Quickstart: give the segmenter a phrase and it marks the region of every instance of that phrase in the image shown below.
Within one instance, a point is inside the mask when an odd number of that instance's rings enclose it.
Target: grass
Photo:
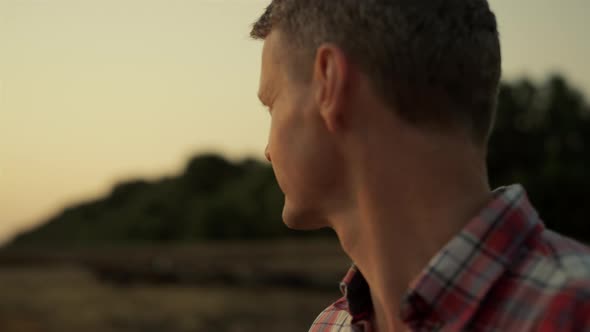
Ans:
[[[13,252],[0,254],[0,327],[3,332],[148,332],[152,331],[183,332],[215,331],[220,332],[281,331],[306,331],[319,312],[338,297],[338,280],[345,272],[348,262],[336,244],[320,242],[276,242],[251,244],[240,243],[206,244],[184,247],[162,247],[90,250],[84,252],[44,251]],[[100,275],[100,267],[109,264],[111,271],[131,272],[135,269],[143,271],[124,283]],[[189,277],[156,282],[146,277],[147,266]],[[211,276],[214,269],[226,271],[226,275],[234,276],[227,282],[199,277],[199,273]],[[289,281],[290,274],[296,274],[305,282],[293,283]],[[312,280],[331,280],[329,286]],[[253,275],[260,275],[257,280]]]

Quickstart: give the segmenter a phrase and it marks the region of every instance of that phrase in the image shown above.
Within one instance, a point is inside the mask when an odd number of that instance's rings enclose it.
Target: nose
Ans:
[[[269,152],[269,148],[268,145],[267,145],[264,152],[266,158],[270,163],[271,161],[271,157]]]

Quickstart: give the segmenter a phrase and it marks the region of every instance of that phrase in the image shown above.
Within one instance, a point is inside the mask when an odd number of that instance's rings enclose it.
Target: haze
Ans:
[[[219,152],[233,158],[248,156],[261,158],[266,141],[269,119],[256,99],[261,43],[248,39],[249,27],[270,0],[141,0],[0,0],[0,241],[47,218],[67,205],[105,194],[116,181],[138,177],[158,177],[179,172],[189,156],[205,151]],[[548,0],[490,0],[498,18],[503,50],[505,80],[526,75],[534,79],[541,79],[551,72],[559,72],[590,97],[590,44],[586,35],[589,28],[587,20],[590,4],[585,0],[552,1]]]

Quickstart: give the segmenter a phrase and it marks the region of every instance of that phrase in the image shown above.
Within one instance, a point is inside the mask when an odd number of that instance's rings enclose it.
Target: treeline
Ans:
[[[214,154],[209,154],[196,157],[189,161],[183,173],[176,177],[171,177],[151,182],[139,179],[118,184],[106,198],[70,207],[35,230],[21,235],[14,240],[13,245],[79,245],[184,242],[201,240],[248,239],[288,236],[292,233],[281,222],[283,196],[274,179],[273,171],[269,165],[252,159],[234,163]]]
[[[495,130],[492,136],[488,163],[491,182],[494,186],[517,182],[524,184],[530,198],[548,227],[590,244],[590,221],[586,205],[590,198],[590,155],[588,149],[590,142],[590,108],[581,92],[569,85],[563,77],[553,76],[542,84],[536,85],[527,80],[502,85],[499,96],[498,113]]]
[[[205,240],[252,239],[298,236],[331,235],[329,231],[307,233],[288,230],[281,221],[283,198],[268,164],[253,159],[231,162],[218,155],[209,154],[196,157],[189,161],[183,173],[177,176],[150,182],[139,179],[118,184],[107,197],[68,208],[36,229],[18,236],[11,244],[17,246],[82,246],[122,244],[186,242]],[[590,243],[590,228],[585,205],[590,196],[590,178],[587,173],[590,163],[586,145],[590,142],[590,109],[580,92],[570,86],[562,77],[554,76],[539,85],[526,80],[503,84],[500,91],[495,132],[492,136],[489,157],[490,178],[493,187],[518,182],[523,184],[548,227]]]

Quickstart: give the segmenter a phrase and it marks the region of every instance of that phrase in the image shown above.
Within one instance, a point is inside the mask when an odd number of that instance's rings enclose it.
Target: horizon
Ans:
[[[234,1],[108,1],[97,3],[80,3],[73,0],[56,0],[51,3],[37,0],[4,0],[0,5],[0,130],[0,244],[12,237],[16,232],[30,228],[61,212],[66,206],[103,197],[118,182],[136,178],[154,179],[180,173],[189,158],[204,152],[218,153],[231,160],[250,157],[263,160],[269,121],[256,97],[262,43],[248,38],[250,24],[260,15],[268,0]],[[584,93],[588,104],[590,96],[590,46],[585,35],[587,25],[585,15],[590,4],[581,0],[572,0],[565,3],[525,0],[516,4],[506,0],[490,0],[490,4],[497,16],[502,46],[504,82],[524,77],[540,82],[553,73],[562,74],[572,86]]]

